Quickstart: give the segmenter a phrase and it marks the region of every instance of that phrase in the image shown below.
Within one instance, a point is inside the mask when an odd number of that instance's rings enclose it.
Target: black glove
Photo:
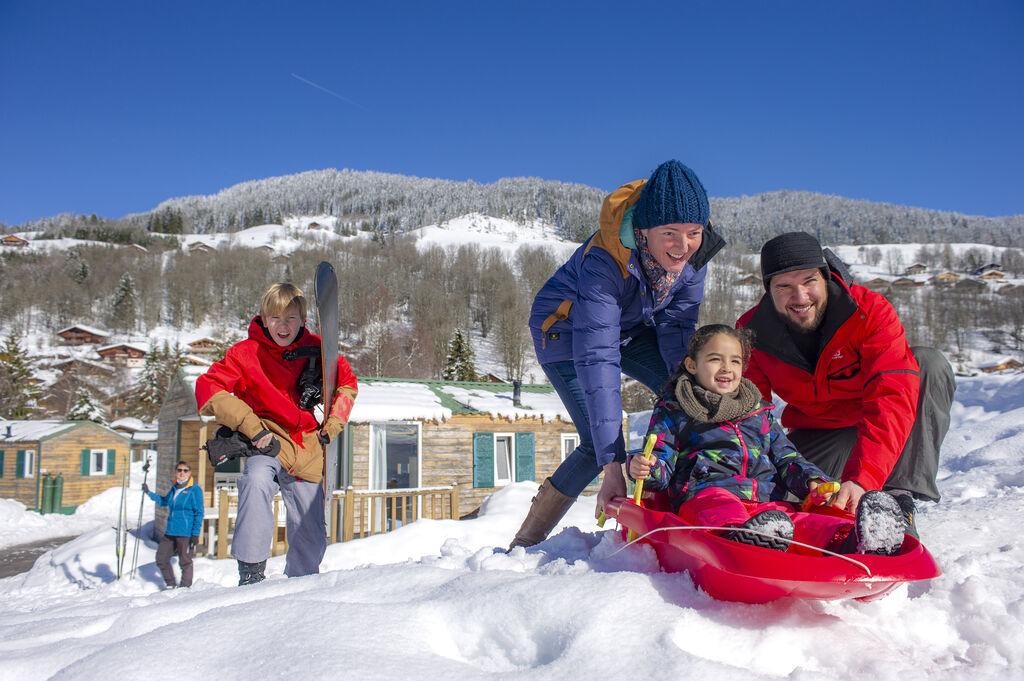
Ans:
[[[191,536],[189,540],[189,553],[194,556],[196,548],[198,544],[199,538],[198,536]]]
[[[143,482],[142,489],[144,493],[148,493],[150,490],[147,484]]]
[[[207,452],[211,465],[215,467],[222,463],[241,457],[260,455],[276,456],[280,450],[280,443],[276,436],[271,439],[271,443],[263,449],[257,449],[251,440],[239,432],[231,430],[225,426],[220,426],[212,437],[202,446]],[[272,431],[265,429],[256,434],[255,441]]]

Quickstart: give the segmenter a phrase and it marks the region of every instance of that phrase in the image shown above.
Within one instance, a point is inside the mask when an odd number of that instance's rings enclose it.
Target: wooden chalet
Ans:
[[[149,351],[148,347],[127,343],[120,343],[104,346],[96,349],[97,354],[105,361],[120,366],[124,366],[130,368],[142,368],[145,363],[145,359]]]
[[[883,291],[889,288],[890,284],[890,281],[879,277],[877,277],[863,283],[864,286],[874,291]]]
[[[27,247],[30,243],[25,239],[12,234],[8,234],[0,238],[0,245],[7,247]]]
[[[936,286],[949,285],[955,284],[960,279],[960,275],[956,273],[948,271],[943,271],[928,280]]]
[[[148,424],[135,417],[123,417],[109,424],[110,429],[122,434],[130,439],[131,461],[143,461],[148,456],[152,456],[155,462],[156,453],[155,445],[157,438],[157,432],[155,424]]]
[[[196,241],[188,245],[188,252],[191,254],[202,254],[211,252],[215,249],[203,241]]]
[[[58,331],[56,334],[64,345],[100,344],[105,343],[109,336],[109,332],[92,327],[83,325],[74,325]]]
[[[987,274],[993,272],[1002,272],[1002,266],[996,263],[990,263],[979,267],[971,273],[972,275],[978,277],[982,277]]]
[[[216,354],[221,348],[221,343],[215,339],[208,337],[201,337],[186,344],[187,352],[198,355]]]
[[[987,280],[1000,280],[1004,279],[1006,275],[1001,271],[992,269],[978,275],[980,279]]]
[[[918,275],[923,274],[927,272],[927,266],[923,264],[919,263],[915,263],[906,268],[905,274],[908,276]]]
[[[890,285],[895,288],[904,288],[919,287],[924,285],[924,283],[907,277],[898,277],[891,282]]]
[[[71,513],[79,505],[96,495],[113,487],[120,487],[124,468],[129,458],[130,438],[104,426],[86,421],[39,420],[35,421],[0,421],[0,498],[16,499],[30,508],[47,512]],[[46,495],[46,490],[59,477],[60,497]]]
[[[1008,358],[995,363],[979,367],[980,371],[987,373],[994,373],[1002,371],[1009,371],[1021,369],[1024,365],[1023,363],[1013,358]]]
[[[516,385],[505,383],[432,381],[406,379],[360,378],[359,394],[345,432],[328,447],[328,485],[332,498],[329,523],[332,541],[385,531],[420,517],[460,518],[476,512],[484,499],[505,485],[523,481],[542,482],[579,443],[575,428],[551,385]],[[206,498],[210,526],[230,527],[231,491],[245,461],[240,459],[213,471],[200,447],[216,430],[217,424],[198,415],[194,392],[196,380],[206,369],[197,367],[182,367],[174,378],[158,417],[158,480],[170,480],[174,463],[180,459],[189,461]],[[216,555],[226,555],[226,533],[208,540],[217,542]],[[167,516],[156,508],[156,530],[161,533]]]

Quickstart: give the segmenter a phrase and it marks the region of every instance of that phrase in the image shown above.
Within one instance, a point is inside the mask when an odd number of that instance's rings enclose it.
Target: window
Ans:
[[[515,462],[513,437],[509,434],[496,434],[494,444],[494,464],[495,468],[494,479],[494,486],[503,486],[512,482],[514,478]]]
[[[561,433],[561,460],[564,461],[579,445],[579,435],[576,433]]]
[[[535,479],[534,456],[534,433],[473,433],[473,484],[475,488],[488,487],[500,487],[510,483]]]
[[[29,478],[34,477],[35,472],[34,468],[35,450],[25,450],[22,454],[22,460],[21,475],[18,477]]]
[[[370,438],[369,489],[414,489],[420,487],[420,457],[421,441],[420,424],[416,422],[389,422],[385,423],[370,423]],[[395,529],[408,519],[416,517],[421,509],[419,499],[401,496],[375,500],[375,516],[377,525],[373,528],[374,532]]]
[[[108,474],[107,467],[107,450],[101,449],[93,449],[89,451],[89,475],[104,475]]]
[[[370,430],[370,480],[369,489],[414,489],[420,486],[419,473],[420,427],[418,422],[392,422],[388,423],[372,423]]]

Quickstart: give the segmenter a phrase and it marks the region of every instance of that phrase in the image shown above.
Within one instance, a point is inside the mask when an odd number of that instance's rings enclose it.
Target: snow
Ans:
[[[38,420],[34,421],[22,420],[17,421],[0,419],[0,445],[7,445],[32,441],[36,441],[56,435],[75,426],[75,424],[60,420]]]
[[[350,415],[350,421],[362,423],[376,421],[420,419],[444,421],[452,416],[451,410],[441,406],[440,400],[425,384],[405,383],[376,383],[364,381],[359,384],[359,392]]]
[[[408,232],[417,239],[417,247],[424,248],[435,245],[445,249],[456,248],[473,243],[485,250],[491,248],[498,248],[511,263],[516,252],[521,246],[544,247],[560,262],[568,259],[579,245],[559,237],[555,227],[536,221],[523,224],[504,219],[473,213],[450,220],[441,225],[430,225]]]
[[[580,498],[547,541],[529,550],[503,551],[525,514],[537,484],[512,484],[487,499],[477,519],[462,521],[419,520],[392,533],[330,546],[318,576],[284,579],[282,556],[269,560],[267,582],[239,589],[234,561],[198,558],[193,588],[162,592],[151,540],[140,545],[138,577],[113,579],[114,520],[119,493],[99,495],[80,510],[94,522],[79,538],[40,557],[29,572],[0,581],[0,677],[5,680],[127,678],[285,678],[300,672],[304,678],[593,679],[835,679],[912,680],[1024,678],[1024,551],[1016,529],[1024,514],[1024,374],[961,377],[940,467],[941,502],[921,504],[916,519],[922,538],[945,572],[939,579],[904,586],[876,602],[783,600],[761,606],[718,602],[695,589],[687,574],[660,573],[652,551],[633,546],[611,556],[622,544],[616,531],[595,527],[592,497]],[[0,546],[60,534],[74,518],[40,516],[0,501]],[[128,506],[137,510],[141,497],[134,489]]]
[[[513,420],[528,417],[539,417],[547,421],[552,421],[559,417],[566,422],[571,422],[571,418],[556,392],[540,394],[524,391],[521,395],[520,402],[523,408],[518,408],[513,405],[511,390],[501,394],[481,389],[474,389],[452,386],[446,386],[441,389],[458,401],[478,411],[485,412],[497,417],[505,417]]]

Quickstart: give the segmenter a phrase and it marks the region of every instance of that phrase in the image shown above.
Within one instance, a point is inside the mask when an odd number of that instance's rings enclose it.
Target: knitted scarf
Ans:
[[[642,268],[652,288],[655,305],[659,304],[666,297],[679,276],[679,273],[671,273],[667,271],[659,264],[650,251],[647,243],[646,230],[641,230],[634,227],[634,234]]]
[[[676,384],[675,397],[685,413],[699,423],[718,423],[728,421],[734,422],[741,420],[753,412],[761,402],[761,392],[749,379],[742,378],[738,389],[724,396],[705,389],[697,384],[693,376],[687,372],[683,372]]]

